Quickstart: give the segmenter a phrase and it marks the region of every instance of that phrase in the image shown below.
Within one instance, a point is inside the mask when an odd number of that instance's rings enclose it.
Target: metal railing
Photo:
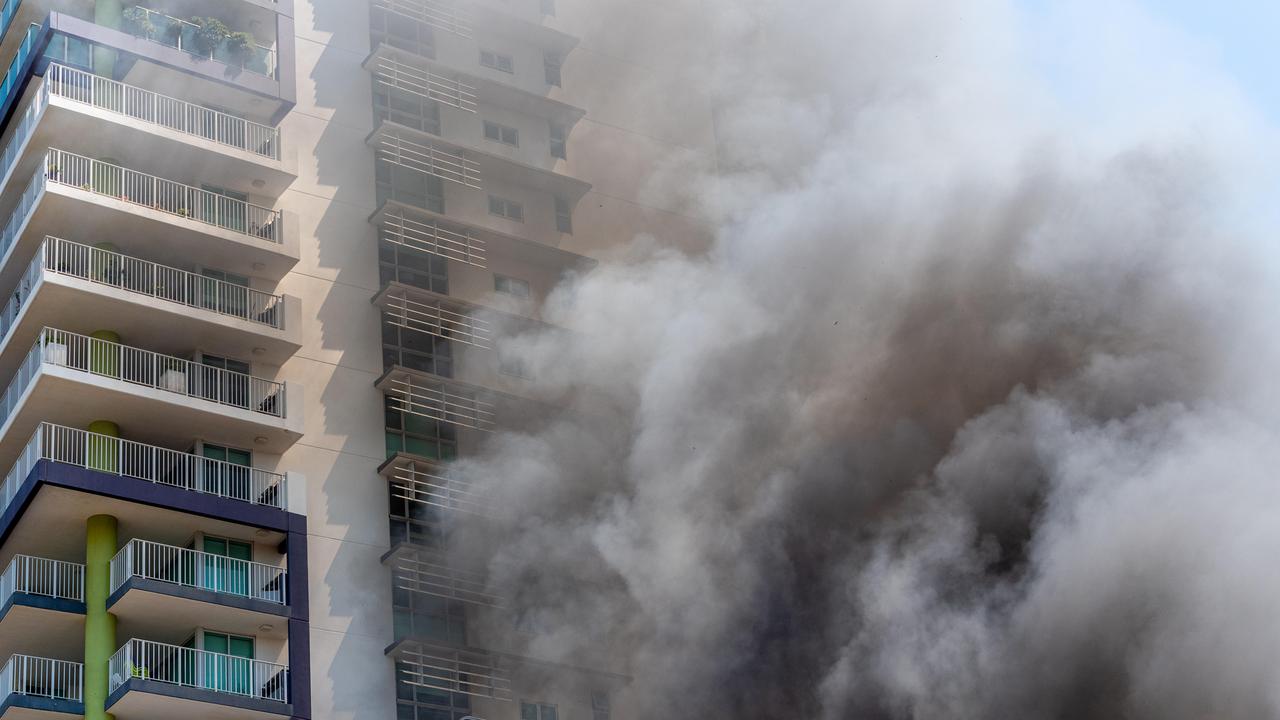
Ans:
[[[128,256],[113,251],[46,236],[38,261],[42,261],[47,271],[74,277],[171,302],[202,309],[280,329],[284,328],[283,297],[179,269]]]
[[[4,36],[17,13],[19,7],[23,0],[6,0],[0,8],[0,39]]]
[[[282,217],[279,211],[255,205],[245,201],[57,149],[50,149],[41,170],[48,181],[70,186],[152,209],[275,243],[282,243]]]
[[[161,126],[181,133],[195,136],[271,159],[280,159],[280,134],[278,129],[110,79],[60,64],[50,64],[45,76],[44,92],[127,116],[132,119]]]
[[[486,264],[485,241],[464,228],[447,224],[428,218],[421,219],[408,217],[400,208],[386,210],[381,226],[381,238],[388,242],[430,254],[484,268]]]
[[[111,592],[115,592],[128,580],[134,577],[234,595],[284,605],[286,601],[287,572],[279,567],[137,539],[128,542],[110,562]]]
[[[1,702],[10,695],[15,694],[76,702],[83,702],[83,664],[65,661],[14,654],[0,671],[0,691],[3,695]]]
[[[393,325],[483,349],[490,349],[492,336],[488,322],[477,318],[470,314],[449,309],[443,299],[425,303],[410,299],[404,291],[389,293],[386,299],[386,311]]]
[[[426,643],[412,643],[404,645],[399,658],[403,664],[401,672],[409,677],[412,684],[423,687],[486,698],[508,701],[513,697],[510,671],[496,654],[483,651],[461,649]]]
[[[41,332],[30,354],[45,364],[71,369],[146,387],[277,417],[285,417],[285,386],[281,383],[101,339],[46,327]]]
[[[434,507],[449,511],[463,512],[482,517],[492,517],[494,513],[491,499],[473,489],[470,483],[456,477],[441,474],[437,465],[411,461],[394,466],[390,490],[393,497],[418,505]]]
[[[496,424],[495,405],[481,398],[479,392],[436,381],[430,381],[413,377],[406,373],[400,373],[389,379],[385,392],[390,407],[412,415],[450,423],[477,430],[491,431]]]
[[[452,78],[400,61],[394,58],[380,57],[373,69],[375,80],[389,86],[416,96],[474,113],[478,112],[478,101],[477,88],[463,81],[460,77]]]
[[[455,2],[428,0],[373,0],[373,7],[396,14],[414,21],[467,38],[472,37],[471,17],[467,9]]]
[[[129,641],[110,658],[108,671],[109,677],[109,692],[113,692],[131,679],[147,680],[284,703],[288,702],[288,666],[226,654],[135,639]]]
[[[403,556],[397,559],[393,567],[393,584],[395,588],[446,599],[493,607],[504,607],[504,598],[490,590],[486,578],[483,574],[453,567],[445,559],[436,557],[428,553],[421,553],[415,556]]]
[[[4,513],[35,465],[43,460],[97,470],[152,483],[244,502],[283,509],[287,508],[287,489],[285,475],[268,471],[49,423],[42,423],[35,431],[19,457],[0,484],[0,513]]]
[[[24,555],[16,555],[0,577],[0,607],[4,606],[15,593],[27,594],[83,602],[84,565]]]
[[[175,48],[192,55],[211,60],[269,77],[275,77],[276,63],[274,51],[255,42],[246,54],[239,56],[232,52],[229,40],[224,40],[210,50],[203,50],[195,38],[201,26],[139,5],[138,9],[144,12],[153,29],[149,34],[138,33],[136,27],[134,34],[156,43]]]
[[[405,168],[475,189],[483,189],[479,165],[470,159],[461,151],[452,150],[443,145],[432,142],[418,142],[401,137],[398,130],[381,136],[377,150],[379,158]]]
[[[40,92],[35,94],[10,137],[10,141],[5,147],[3,153],[0,157],[0,178],[7,177],[47,106],[47,92]]]

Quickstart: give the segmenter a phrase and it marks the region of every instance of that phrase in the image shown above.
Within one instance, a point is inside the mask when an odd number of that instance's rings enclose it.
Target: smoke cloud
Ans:
[[[621,249],[553,294],[546,317],[574,333],[521,334],[505,341],[525,352],[540,390],[574,399],[530,430],[500,434],[457,470],[505,509],[498,519],[456,529],[470,560],[485,557],[494,586],[513,597],[539,629],[522,650],[538,658],[613,669],[631,678],[613,704],[629,717],[1210,720],[1280,717],[1280,576],[1269,568],[1280,547],[1275,330],[1268,317],[1277,286],[1256,189],[1270,148],[1266,128],[1181,39],[1124,3],[1078,3],[1033,14],[1000,0],[691,0],[673,3],[706,37],[695,51],[665,57],[671,84],[700,91],[716,108],[716,153],[671,156],[648,182],[654,199],[677,199],[714,221],[717,241],[708,252],[683,252],[674,237],[613,238]],[[598,0],[599,26],[625,22],[635,3]],[[1045,49],[1047,27],[1062,43]]]

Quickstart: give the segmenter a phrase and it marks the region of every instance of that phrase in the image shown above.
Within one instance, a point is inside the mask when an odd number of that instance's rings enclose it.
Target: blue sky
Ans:
[[[1223,68],[1239,82],[1242,88],[1265,112],[1272,123],[1280,125],[1280,3],[1275,0],[1144,0],[1151,13],[1178,26],[1181,31],[1198,39],[1217,57]]]
[[[1213,66],[1202,68],[1208,72],[1220,71],[1233,78],[1244,95],[1264,114],[1271,125],[1280,127],[1280,35],[1280,0],[1134,0],[1132,4],[1143,8],[1146,14],[1158,23],[1167,25],[1169,30],[1188,39],[1196,51],[1193,64]],[[1057,16],[1075,4],[1073,0],[1017,0],[1023,7],[1042,17]],[[1096,17],[1099,29],[1109,21],[1104,10]],[[1125,0],[1112,0],[1117,3],[1130,4]]]

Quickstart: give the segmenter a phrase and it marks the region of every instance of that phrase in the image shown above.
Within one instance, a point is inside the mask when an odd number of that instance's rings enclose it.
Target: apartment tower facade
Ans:
[[[597,254],[642,232],[699,239],[707,228],[682,208],[653,202],[644,181],[660,158],[710,144],[709,112],[665,126],[615,92],[618,84],[649,76],[633,36],[680,26],[678,3],[658,4],[631,29],[599,25],[590,2],[566,0],[5,0],[0,18],[0,314],[0,665],[0,718],[324,718],[540,720],[625,718],[626,669],[553,664],[516,652],[526,627],[517,607],[488,589],[482,573],[450,562],[448,529],[457,514],[484,515],[484,501],[448,475],[449,462],[481,452],[494,431],[537,420],[540,398],[525,363],[499,341],[509,328],[541,325],[540,304],[566,273],[590,272]]]

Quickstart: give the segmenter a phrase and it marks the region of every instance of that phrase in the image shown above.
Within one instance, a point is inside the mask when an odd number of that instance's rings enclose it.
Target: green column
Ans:
[[[119,346],[121,339],[118,333],[108,330],[99,330],[90,334],[89,346],[90,356],[90,372],[114,378],[120,378],[120,365]]]
[[[107,611],[107,601],[110,591],[110,562],[117,549],[117,519],[106,514],[89,517],[86,524],[86,541],[84,591],[86,608],[85,627],[84,688],[84,717],[88,720],[105,720],[113,717],[104,711],[108,694],[108,666],[110,658],[116,650],[116,617]]]
[[[94,24],[115,29],[122,29],[124,0],[95,0],[94,7]],[[110,48],[95,44],[93,54],[94,70],[95,74],[105,77],[113,77],[117,55],[116,51]]]
[[[88,436],[86,450],[87,466],[92,469],[115,473],[119,471],[119,443],[114,441],[120,437],[118,425],[110,421],[101,420],[90,423],[88,430],[92,435]]]

